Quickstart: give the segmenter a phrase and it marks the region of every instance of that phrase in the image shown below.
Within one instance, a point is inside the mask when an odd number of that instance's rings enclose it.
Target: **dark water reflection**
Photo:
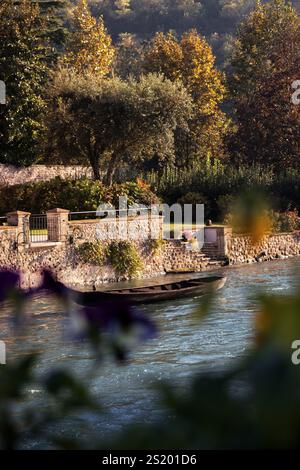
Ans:
[[[158,338],[138,347],[134,352],[131,364],[120,367],[107,360],[100,368],[92,384],[92,391],[110,411],[109,415],[104,416],[100,420],[91,415],[77,418],[76,425],[80,433],[85,434],[87,422],[91,424],[94,431],[102,437],[113,431],[122,430],[127,423],[134,421],[147,422],[154,420],[160,412],[160,406],[150,385],[165,380],[171,380],[183,386],[196,371],[207,368],[215,370],[226,366],[240,358],[251,344],[252,330],[252,320],[255,309],[253,294],[257,289],[263,289],[269,292],[285,293],[297,285],[298,279],[297,272],[300,268],[300,259],[258,264],[222,270],[228,277],[227,286],[217,294],[212,314],[200,324],[192,313],[197,303],[196,299],[184,299],[143,307],[143,310],[153,318],[159,326],[160,334]],[[30,305],[30,310],[36,318],[29,334],[17,340],[11,336],[8,306],[2,311],[1,322],[1,339],[6,340],[8,352],[8,361],[20,355],[25,348],[34,346],[42,354],[38,372],[43,374],[52,366],[67,366],[82,378],[92,363],[93,355],[87,346],[67,341],[64,334],[66,318],[56,300],[38,296]],[[30,390],[30,397],[38,404],[44,402],[39,390]],[[63,434],[74,430],[74,421],[63,424],[59,431]],[[30,447],[41,448],[46,444],[38,440],[25,445]]]

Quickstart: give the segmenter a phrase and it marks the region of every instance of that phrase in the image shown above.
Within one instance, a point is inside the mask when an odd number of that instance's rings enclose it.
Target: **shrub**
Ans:
[[[143,264],[140,256],[135,246],[131,243],[127,241],[116,241],[111,243],[107,251],[108,258],[111,264],[115,269],[119,275],[124,276],[128,276],[130,279],[143,269]]]
[[[102,242],[97,241],[95,242],[85,242],[78,246],[76,250],[78,257],[81,262],[86,263],[92,264],[100,266],[104,264],[106,257],[106,253]]]
[[[220,215],[220,219],[221,221],[225,221],[228,216],[231,212],[235,202],[235,197],[229,194],[225,194],[227,195],[222,195],[218,197],[217,202],[218,212]]]
[[[211,213],[210,205],[210,201],[207,197],[200,193],[194,192],[187,192],[186,194],[180,197],[177,201],[177,203],[181,205],[183,209],[185,204],[186,205],[193,205],[192,212],[193,221],[198,223],[197,219],[197,215],[196,206],[198,204],[204,204],[204,208],[205,214],[206,215]]]
[[[147,187],[141,187],[138,183],[134,182],[120,184],[116,184],[110,187],[105,186],[99,181],[93,181],[86,178],[75,180],[64,180],[58,177],[52,180],[44,182],[22,184],[0,189],[0,213],[3,214],[10,211],[17,210],[23,210],[35,213],[43,213],[48,210],[57,207],[68,209],[73,212],[78,211],[96,211],[99,205],[105,203],[113,203],[117,208],[119,196],[127,196],[128,200],[130,204],[137,203],[145,205],[149,205],[158,201],[154,193]]]
[[[165,242],[166,241],[161,238],[157,238],[159,239],[153,239],[149,240],[149,245],[148,245],[151,252],[154,255],[164,246]]]
[[[274,231],[277,232],[292,232],[300,229],[300,219],[296,210],[292,211],[282,213],[278,213],[274,212],[273,215],[273,223]]]
[[[202,194],[195,192],[187,192],[186,194],[180,197],[177,201],[177,203],[182,205],[187,204],[204,204],[207,202],[207,198]]]
[[[205,216],[214,220],[221,221],[224,209],[224,207],[219,207],[219,198],[225,195],[230,195],[234,197],[243,191],[256,188],[261,189],[272,190],[271,186],[275,179],[272,171],[267,171],[258,166],[244,166],[236,167],[229,163],[225,164],[217,160],[208,160],[201,161],[192,167],[180,169],[176,168],[166,168],[162,174],[155,172],[150,173],[147,178],[152,187],[167,203],[171,204],[177,201],[191,202],[186,200],[186,196],[193,197],[199,195],[205,204],[206,209]]]
[[[116,207],[118,206],[118,196],[126,196],[130,205],[136,203],[147,206],[158,203],[159,201],[158,197],[152,192],[148,184],[143,184],[140,179],[136,182],[127,182],[119,184],[115,184],[112,188],[113,188],[112,200],[112,204]]]
[[[203,160],[189,168],[166,167],[161,173],[153,171],[144,176],[154,191],[168,204],[172,204],[177,201],[186,201],[186,196],[190,199],[192,195],[200,195],[205,204],[206,217],[221,222],[223,218],[230,210],[231,202],[235,200],[239,194],[247,191],[264,192],[272,202],[272,208],[278,212],[285,212],[295,208],[300,212],[300,169],[290,169],[274,172],[271,168],[267,169],[257,165],[244,165],[236,166],[229,162],[225,163],[215,160]]]

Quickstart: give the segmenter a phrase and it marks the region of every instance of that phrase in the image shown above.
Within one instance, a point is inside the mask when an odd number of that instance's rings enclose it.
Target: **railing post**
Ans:
[[[59,242],[66,241],[68,234],[68,222],[69,210],[59,208],[55,208],[46,212],[47,219],[48,237],[48,241]]]
[[[17,227],[17,240],[16,240],[18,245],[21,244],[29,243],[29,219],[31,214],[30,212],[20,211],[14,211],[6,214],[7,220],[8,225]]]

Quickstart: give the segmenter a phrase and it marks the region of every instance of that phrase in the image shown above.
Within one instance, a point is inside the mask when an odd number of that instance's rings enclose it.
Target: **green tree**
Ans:
[[[227,64],[231,48],[231,43],[236,31],[236,27],[246,14],[254,8],[256,0],[129,0],[90,0],[93,13],[97,16],[103,15],[106,24],[113,37],[126,32],[135,35],[141,40],[147,40],[159,30],[165,32],[172,30],[181,35],[191,28],[195,28],[202,33],[213,47],[219,65]],[[293,0],[293,4],[300,5],[299,0]]]
[[[299,18],[296,11],[288,1],[284,0],[270,0],[270,2],[264,4],[257,0],[256,7],[239,27],[236,41],[231,62],[232,70],[230,82],[230,87],[234,97],[249,95],[256,91],[259,87],[260,80],[262,76],[267,74],[274,69],[273,50],[283,41],[290,31],[296,31],[299,26]]]
[[[167,34],[157,33],[145,52],[144,69],[148,71],[163,73],[170,80],[181,79],[186,88],[192,96],[194,104],[194,112],[188,128],[183,130],[178,127],[176,134],[177,164],[182,165],[190,164],[193,160],[209,156],[220,157],[223,153],[223,137],[227,130],[228,122],[220,107],[226,92],[222,74],[215,68],[215,59],[211,48],[204,38],[194,30],[183,34],[180,41],[171,31]]]
[[[54,60],[63,48],[68,35],[67,22],[68,12],[71,7],[71,0],[30,0],[32,4],[38,4],[40,13],[44,20],[44,28],[40,32],[41,36],[48,41],[50,46],[48,52],[50,60]],[[11,0],[16,5],[20,5],[23,0]]]
[[[23,0],[16,6],[11,1],[5,0],[0,3],[0,80],[5,81],[7,93],[7,103],[0,108],[0,143],[1,147],[0,162],[21,165],[28,165],[37,160],[37,147],[43,131],[42,114],[45,108],[45,102],[43,96],[43,90],[47,76],[47,68],[44,61],[46,51],[45,46],[40,36],[40,32],[44,29],[44,23],[41,18],[38,5],[27,0]]]
[[[128,33],[120,34],[118,41],[116,45],[116,53],[114,63],[113,65],[114,73],[118,76],[125,79],[132,75],[138,77],[141,73],[142,60],[143,48],[141,41],[134,35]]]
[[[300,20],[292,6],[283,0],[273,0],[265,5],[258,3],[256,8],[241,26],[239,32],[232,64],[231,88],[233,96],[237,130],[230,143],[231,149],[236,158],[251,162],[259,162],[264,165],[270,165],[280,168],[299,164],[300,111],[298,106],[292,104],[292,83],[299,78],[300,48]]]
[[[122,17],[131,13],[131,0],[115,0],[115,2],[116,14],[121,16]]]
[[[40,0],[39,3],[40,10],[42,15],[44,15],[46,22],[45,38],[50,41],[52,57],[55,60],[59,54],[61,54],[63,50],[68,37],[69,32],[67,26],[67,22],[68,12],[71,6],[70,0]]]
[[[177,126],[184,127],[191,113],[192,105],[190,96],[180,82],[172,82],[157,75],[142,76],[138,81],[132,78],[126,82],[117,78],[109,79],[102,79],[94,75],[83,76],[69,70],[62,70],[55,78],[52,91],[52,108],[47,117],[48,130],[51,141],[50,155],[69,162],[75,158],[90,163],[96,179],[100,179],[102,170],[105,175],[106,182],[111,183],[116,169],[127,163],[131,165],[156,154],[161,160],[172,159],[174,152],[174,130]]]

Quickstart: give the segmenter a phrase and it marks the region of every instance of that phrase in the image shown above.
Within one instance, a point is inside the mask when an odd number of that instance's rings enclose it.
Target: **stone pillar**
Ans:
[[[232,234],[232,228],[228,226],[210,226],[205,228],[205,243],[211,246],[212,253],[215,257],[219,257],[221,258],[227,256],[227,241],[231,238]]]
[[[17,240],[16,238],[17,245],[22,244],[29,243],[29,235],[30,231],[29,220],[31,214],[30,212],[20,211],[13,211],[15,212],[10,212],[6,214],[7,220],[8,225],[17,227]]]
[[[224,239],[223,237],[224,243],[224,252],[225,256],[228,256],[228,242],[231,240],[232,236],[232,227],[227,226],[225,227],[224,228]]]
[[[69,210],[59,208],[55,208],[46,212],[47,217],[48,241],[55,242],[61,242],[66,241],[68,234],[68,220]]]

